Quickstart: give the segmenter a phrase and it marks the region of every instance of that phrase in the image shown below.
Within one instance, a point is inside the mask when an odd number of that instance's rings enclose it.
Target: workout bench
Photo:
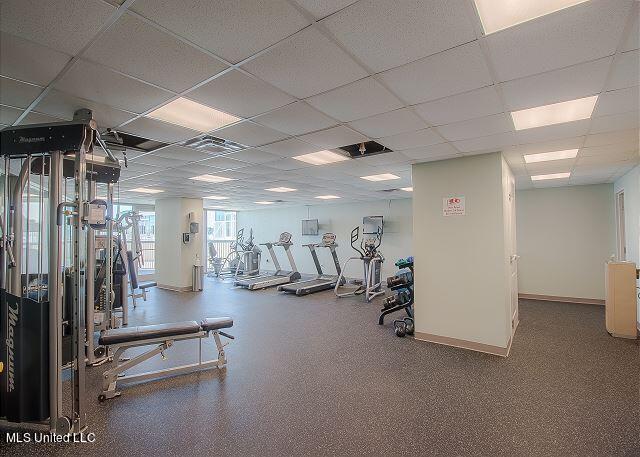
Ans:
[[[103,373],[103,390],[98,399],[102,402],[122,394],[116,390],[119,383],[161,378],[165,376],[189,373],[215,367],[222,368],[226,365],[226,360],[224,348],[228,343],[222,344],[220,335],[234,340],[234,337],[220,330],[233,327],[233,319],[228,317],[206,318],[200,324],[195,321],[112,329],[101,332],[99,344],[108,346],[113,355],[112,359],[115,365]],[[177,341],[199,339],[199,357],[196,363],[131,375],[124,375],[125,371],[159,354],[165,359],[165,351]],[[210,335],[214,338],[218,353],[218,359],[202,362],[202,340]],[[130,359],[126,359],[122,357],[127,348],[155,345],[155,347]]]

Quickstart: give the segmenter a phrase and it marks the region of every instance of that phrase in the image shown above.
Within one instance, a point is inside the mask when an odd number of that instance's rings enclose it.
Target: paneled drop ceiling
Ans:
[[[639,163],[639,3],[632,0],[572,1],[570,6],[486,35],[475,0],[334,0],[321,2],[309,0],[125,0],[14,0],[3,0],[0,13],[0,126],[67,120],[82,106],[92,109],[102,131],[108,128],[164,142],[167,146],[151,152],[129,151],[129,165],[119,186],[122,201],[151,202],[157,197],[229,197],[225,200],[206,199],[206,206],[239,209],[255,208],[257,201],[284,200],[280,205],[322,203],[318,196],[339,196],[342,202],[406,197],[411,183],[411,164],[502,150],[516,176],[519,188],[612,182]],[[235,117],[238,121],[209,132],[161,121],[150,113],[181,97]],[[585,119],[516,130],[511,112],[596,96],[598,101]],[[394,150],[390,153],[317,166],[293,157],[371,140]],[[239,149],[195,150],[179,144],[204,133],[242,145]],[[561,160],[527,163],[524,155],[564,151]],[[569,178],[534,181],[531,176],[569,172]],[[222,183],[190,178],[204,175],[230,178]],[[379,182],[361,177],[394,174],[395,179]],[[155,194],[131,191],[140,188],[162,190]],[[267,191],[276,188],[295,189],[288,192]]]

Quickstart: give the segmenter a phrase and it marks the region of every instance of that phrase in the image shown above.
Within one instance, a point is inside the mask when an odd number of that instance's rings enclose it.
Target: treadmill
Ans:
[[[311,254],[318,273],[317,278],[278,286],[278,291],[294,294],[298,296],[302,296],[317,292],[324,290],[333,289],[338,281],[341,269],[337,255],[336,250],[337,245],[336,241],[336,235],[332,233],[324,233],[321,243],[302,245],[309,248]],[[337,275],[327,275],[323,273],[316,250],[316,248],[324,247],[329,248],[336,268]],[[344,277],[340,280],[344,282]]]
[[[251,290],[258,290],[289,283],[296,280],[300,279],[301,275],[298,271],[292,255],[290,249],[292,245],[291,239],[292,235],[287,232],[282,232],[278,241],[273,243],[262,243],[268,250],[276,270],[275,274],[249,278],[237,279],[234,283],[235,286],[239,286]],[[282,270],[274,250],[274,246],[279,246],[283,247],[287,255],[292,271]]]

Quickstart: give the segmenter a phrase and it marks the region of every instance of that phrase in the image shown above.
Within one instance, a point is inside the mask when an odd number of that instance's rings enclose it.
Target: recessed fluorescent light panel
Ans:
[[[270,205],[274,203],[275,202],[269,201],[256,201],[253,203],[263,205]]]
[[[572,149],[570,150],[565,150],[542,153],[524,155],[524,159],[526,163],[534,163],[567,159],[571,159],[577,157],[578,149]]]
[[[370,181],[382,181],[400,179],[400,177],[393,174],[387,173],[383,174],[365,176],[359,177],[362,179]]]
[[[578,4],[583,3],[588,0],[479,0],[475,0],[476,7],[478,11],[483,27],[485,34],[489,34],[547,15]]]
[[[569,178],[571,174],[571,173],[567,172],[565,173],[557,173],[553,174],[537,175],[531,176],[531,180],[534,181],[557,179]]]
[[[159,189],[155,189],[140,187],[142,188],[136,188],[130,189],[131,192],[135,192],[151,194],[161,193],[165,191]]]
[[[321,196],[317,196],[314,198],[319,199],[328,200],[333,199],[337,199],[341,198],[340,196],[332,195],[319,195]]]
[[[591,118],[598,96],[593,96],[564,102],[531,108],[513,112],[511,114],[514,124],[516,130],[521,130]]]
[[[203,132],[211,131],[241,120],[241,118],[222,112],[185,98],[179,98],[153,111],[146,115],[149,117]]]
[[[230,197],[222,196],[205,196],[204,199],[215,200],[225,200],[229,198]]]
[[[290,188],[286,187],[273,187],[275,188],[270,188],[264,190],[275,192],[283,193],[296,191],[297,189]]]
[[[344,161],[349,159],[343,155],[326,150],[316,152],[293,157],[294,159],[308,163],[314,165],[324,165],[326,164]]]
[[[401,190],[408,192],[413,192],[413,187],[405,187],[401,188]]]
[[[231,178],[225,177],[207,174],[203,174],[205,175],[201,175],[189,178],[189,179],[194,180],[207,182],[212,183],[219,183],[223,182],[232,181],[235,179]]]

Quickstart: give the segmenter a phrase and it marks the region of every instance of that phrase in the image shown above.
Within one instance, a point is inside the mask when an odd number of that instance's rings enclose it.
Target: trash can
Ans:
[[[201,265],[193,265],[192,291],[202,291],[203,289],[204,267]]]

